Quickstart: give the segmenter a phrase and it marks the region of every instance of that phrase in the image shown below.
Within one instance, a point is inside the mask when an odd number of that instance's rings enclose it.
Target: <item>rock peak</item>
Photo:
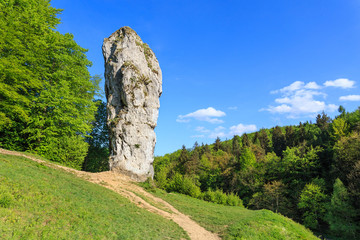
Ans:
[[[155,55],[148,45],[142,41],[135,31],[128,27],[122,27],[107,38],[105,38],[102,49],[105,63],[105,89],[107,101],[107,117],[110,134],[110,157],[109,161],[111,170],[121,172],[131,176],[135,180],[143,181],[149,177],[153,177],[153,169],[152,165],[154,149],[156,141],[154,129],[157,123],[159,105],[159,98],[162,92],[162,73]]]

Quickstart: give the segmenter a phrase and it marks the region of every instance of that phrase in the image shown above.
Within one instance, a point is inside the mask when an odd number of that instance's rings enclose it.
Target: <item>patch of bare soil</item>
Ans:
[[[98,184],[114,191],[125,197],[138,206],[163,217],[172,220],[185,230],[191,239],[196,240],[215,240],[220,239],[217,235],[206,230],[194,221],[188,216],[180,212],[167,202],[147,192],[142,188],[137,185],[128,177],[124,175],[110,171],[98,173],[92,173],[76,170],[44,161],[31,156],[26,155],[22,153],[3,149],[0,148],[0,153],[24,157],[53,168],[62,169],[86,180],[93,183]]]

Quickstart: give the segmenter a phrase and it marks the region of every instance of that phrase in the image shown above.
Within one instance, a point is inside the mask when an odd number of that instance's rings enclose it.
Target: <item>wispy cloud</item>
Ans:
[[[232,106],[227,108],[230,110],[234,110],[234,111],[238,109],[238,107],[236,106]]]
[[[349,88],[353,88],[355,84],[355,81],[352,81],[348,79],[344,78],[340,78],[332,81],[326,81],[324,84],[325,87],[336,87],[345,89]]]
[[[240,124],[229,127],[228,129],[222,126],[219,126],[212,130],[207,129],[203,127],[198,127],[194,130],[196,131],[204,134],[198,135],[193,135],[196,136],[200,136],[214,139],[218,137],[223,138],[227,137],[229,138],[235,135],[239,135],[240,136],[245,133],[250,133],[256,131],[257,129],[256,125],[251,124],[249,125]]]
[[[349,95],[345,96],[342,96],[338,99],[341,101],[360,101],[360,95]]]
[[[275,94],[280,92],[281,93],[288,94],[296,91],[302,89],[308,89],[312,90],[321,89],[321,85],[320,87],[316,82],[310,82],[306,84],[304,82],[300,81],[295,81],[294,83],[290,84],[290,85],[278,90],[272,91],[271,94]]]
[[[328,104],[322,99],[325,99],[327,95],[322,91],[321,92],[322,87],[315,82],[306,83],[299,81],[295,81],[295,82],[283,88],[270,92],[273,94],[281,94],[281,98],[276,98],[275,101],[278,105],[271,105],[266,108],[260,109],[262,111],[268,111],[272,113],[286,114],[288,118],[296,118],[305,115],[313,115],[319,112],[324,111],[332,112],[336,110],[337,106],[333,104]],[[322,98],[320,100],[317,98]]]
[[[256,131],[257,129],[256,125],[250,124],[252,125],[237,124],[239,125],[237,125],[230,127],[230,130],[229,135],[233,136],[234,135],[238,135],[240,136],[245,133],[252,132]]]
[[[225,112],[223,112],[212,107],[208,107],[207,109],[200,109],[194,112],[184,115],[179,115],[177,119],[175,120],[178,122],[188,122],[192,119],[195,119],[199,121],[205,121],[211,123],[218,124],[223,123],[223,120],[219,119],[219,117],[223,117],[226,115]]]

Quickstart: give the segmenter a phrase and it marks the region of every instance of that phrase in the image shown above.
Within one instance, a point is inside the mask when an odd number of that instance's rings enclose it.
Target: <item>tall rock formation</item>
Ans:
[[[111,170],[124,173],[139,181],[144,181],[149,177],[153,177],[153,157],[156,140],[154,129],[157,123],[159,105],[159,98],[162,92],[162,73],[155,55],[148,45],[142,41],[135,31],[128,27],[122,27],[104,40],[102,49],[105,62],[105,88],[107,100],[107,105],[108,123],[110,134],[110,157],[109,161]]]

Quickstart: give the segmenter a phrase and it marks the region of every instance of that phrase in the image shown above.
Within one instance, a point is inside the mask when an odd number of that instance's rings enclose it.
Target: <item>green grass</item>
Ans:
[[[217,204],[203,201],[188,196],[175,193],[169,194],[161,190],[156,190],[153,194],[167,201],[180,211],[188,215],[206,229],[219,234],[224,239],[254,239],[258,240],[281,239],[319,239],[313,235],[310,230],[286,217],[274,213],[268,210],[259,210],[255,211],[239,207],[227,206]]]
[[[189,239],[185,232],[173,222],[135,206],[126,199],[114,192],[97,185],[87,182],[64,171],[53,169],[25,158],[0,154],[0,239],[178,239],[182,238]]]

